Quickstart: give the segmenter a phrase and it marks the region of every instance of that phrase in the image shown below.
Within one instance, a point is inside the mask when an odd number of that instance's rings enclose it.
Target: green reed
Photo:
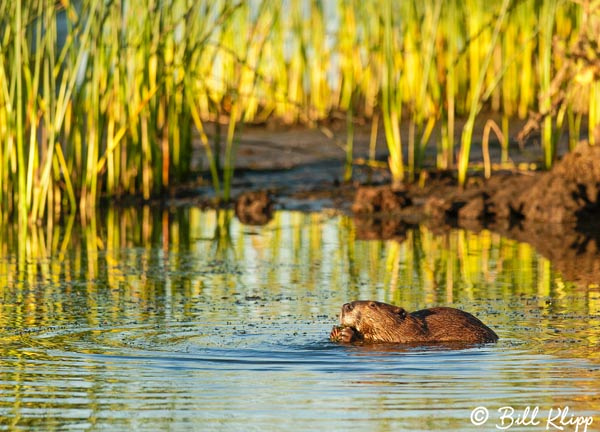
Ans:
[[[554,136],[553,125],[553,119],[550,113],[552,109],[552,96],[551,92],[552,70],[552,43],[553,31],[555,20],[555,13],[557,5],[557,0],[546,0],[542,5],[540,13],[541,17],[539,50],[540,100],[540,110],[545,114],[542,125],[542,144],[544,151],[544,164],[546,168],[550,168],[554,157],[556,144]]]
[[[471,100],[468,117],[462,132],[460,154],[458,164],[458,181],[461,186],[465,184],[470,152],[472,138],[475,120],[482,107],[482,99],[480,95],[482,93],[489,65],[492,59],[495,48],[496,42],[500,33],[508,8],[510,0],[503,0],[502,7],[496,22],[487,53],[480,66],[478,71],[471,71],[477,74],[477,79],[470,82],[474,85],[471,89]]]
[[[490,3],[482,0],[450,1],[429,0],[395,3],[389,0],[324,2],[315,0],[200,1],[180,0],[115,0],[108,2],[97,0],[18,0],[0,2],[0,214],[17,214],[22,223],[57,219],[63,212],[91,212],[102,196],[139,195],[146,200],[191,177],[192,161],[201,158],[210,173],[217,198],[229,200],[236,159],[236,148],[246,122],[262,122],[274,117],[289,123],[313,124],[339,110],[347,114],[346,166],[351,166],[353,125],[356,119],[381,117],[389,154],[389,165],[394,185],[413,178],[425,161],[426,149],[434,130],[438,130],[435,165],[440,168],[453,168],[458,117],[468,119],[462,133],[459,168],[461,184],[466,177],[476,124],[484,124],[490,111],[501,113],[503,136],[510,137],[510,122],[535,110],[543,114],[541,129],[545,164],[548,168],[554,160],[557,134],[568,125],[571,145],[578,139],[582,121],[588,119],[590,143],[598,136],[600,88],[593,45],[600,6],[592,1],[525,0]],[[507,139],[502,150],[502,162],[509,162]]]
[[[400,123],[402,116],[402,88],[399,71],[401,70],[398,46],[398,38],[395,31],[397,25],[394,20],[394,9],[392,0],[387,0],[384,4],[384,8],[382,8],[383,34],[381,43],[383,63],[380,67],[382,71],[381,96],[381,108],[386,139],[389,155],[388,161],[392,177],[392,187],[398,187],[404,179],[403,153],[400,130]]]
[[[412,83],[409,102],[410,109],[408,152],[408,176],[410,181],[414,181],[416,171],[420,168],[426,147],[439,110],[441,93],[436,74],[431,74],[435,69],[435,46],[440,20],[442,4],[442,0],[438,0],[430,7],[424,7],[424,4],[416,2],[410,5],[410,12],[404,15],[410,16],[414,13],[414,18],[409,20],[409,25],[413,27],[407,30],[407,36],[414,36],[405,38],[405,50],[413,62],[405,65],[408,82]]]

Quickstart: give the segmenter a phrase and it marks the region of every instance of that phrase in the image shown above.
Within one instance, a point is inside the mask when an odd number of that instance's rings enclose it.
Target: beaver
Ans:
[[[480,343],[495,342],[499,339],[496,333],[471,314],[458,309],[447,307],[436,307],[408,313],[401,307],[376,301],[353,301],[342,306],[340,317],[340,326],[334,326],[329,337],[333,341],[349,342],[362,341],[368,343],[432,343],[447,342]]]

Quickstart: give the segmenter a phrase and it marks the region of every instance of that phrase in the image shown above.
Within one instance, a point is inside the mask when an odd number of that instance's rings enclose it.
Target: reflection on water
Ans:
[[[3,227],[0,251],[0,430],[472,430],[482,430],[470,422],[471,411],[480,405],[490,409],[489,430],[495,430],[500,406],[539,406],[541,411],[567,406],[578,415],[595,416],[594,426],[600,423],[600,293],[596,287],[582,287],[569,282],[529,246],[486,231],[476,234],[461,230],[438,235],[423,227],[408,231],[404,241],[359,240],[352,219],[341,216],[279,212],[266,227],[244,227],[228,213],[189,209],[156,211],[114,210],[81,228],[74,224],[25,234]],[[449,304],[473,312],[502,337],[497,344],[454,350],[433,347],[343,346],[330,343],[327,338],[342,303],[357,298],[394,302],[410,309]]]

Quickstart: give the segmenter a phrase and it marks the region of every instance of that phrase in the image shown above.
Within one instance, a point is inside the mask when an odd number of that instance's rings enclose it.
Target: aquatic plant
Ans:
[[[386,139],[389,155],[388,161],[392,177],[392,188],[399,187],[404,179],[404,172],[403,153],[400,131],[400,123],[402,115],[402,85],[400,77],[402,59],[398,53],[402,51],[398,48],[398,38],[394,30],[398,28],[398,24],[394,22],[394,1],[389,0],[384,3],[382,10],[383,31],[382,50],[383,63],[381,67],[381,108]]]
[[[407,2],[341,0],[337,3],[312,0],[197,1],[183,0],[102,1],[98,0],[17,0],[0,2],[0,212],[4,218],[16,213],[22,224],[44,220],[52,222],[66,212],[90,213],[102,196],[140,195],[144,199],[165,192],[200,169],[208,169],[218,199],[229,200],[238,143],[244,124],[276,117],[287,123],[301,122],[311,125],[337,111],[346,112],[346,180],[352,175],[354,121],[361,118],[381,119],[389,154],[389,165],[394,184],[413,179],[425,161],[426,148],[438,123],[436,166],[446,169],[454,166],[456,118],[468,118],[462,134],[459,168],[461,184],[466,179],[475,121],[488,111],[501,111],[504,140],[502,161],[507,164],[510,120],[537,112],[546,167],[555,159],[557,135],[568,126],[572,146],[579,137],[581,125],[588,121],[590,142],[595,143],[599,122],[600,74],[597,70],[598,3],[591,1],[521,0],[490,4],[482,0]],[[408,124],[407,140],[403,143],[401,131]],[[195,142],[203,154],[194,156]]]
[[[470,82],[473,87],[471,89],[471,100],[469,106],[469,114],[462,133],[460,153],[458,163],[458,181],[461,186],[465,184],[467,170],[469,163],[470,150],[475,119],[482,107],[482,99],[480,95],[482,92],[488,68],[492,58],[501,29],[507,13],[510,0],[503,0],[501,9],[498,16],[491,39],[487,49],[487,53],[482,63],[477,69],[477,79],[473,76]]]

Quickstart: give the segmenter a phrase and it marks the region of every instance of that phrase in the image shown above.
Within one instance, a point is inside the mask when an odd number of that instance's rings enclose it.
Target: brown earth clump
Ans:
[[[272,219],[273,213],[273,201],[269,193],[264,190],[259,191],[252,191],[241,194],[237,199],[235,203],[235,213],[241,223],[248,225],[263,225],[267,223]]]
[[[517,200],[517,210],[527,220],[545,222],[572,222],[599,217],[600,213],[599,191],[600,187],[600,146],[591,146],[586,143],[581,143],[571,152],[565,155],[561,161],[550,171],[541,175],[533,185],[522,191]]]
[[[405,191],[394,191],[388,186],[363,186],[358,188],[352,207],[352,211],[356,214],[363,214],[394,213],[400,212],[404,208],[409,206],[413,203]]]
[[[443,196],[434,193],[424,201],[424,213],[433,218],[455,218],[461,220],[497,221],[502,220],[522,220],[551,223],[560,223],[595,220],[600,219],[600,146],[591,146],[583,142],[576,149],[569,153],[548,172],[537,174],[496,174],[492,178],[473,187],[462,190],[456,190]]]

